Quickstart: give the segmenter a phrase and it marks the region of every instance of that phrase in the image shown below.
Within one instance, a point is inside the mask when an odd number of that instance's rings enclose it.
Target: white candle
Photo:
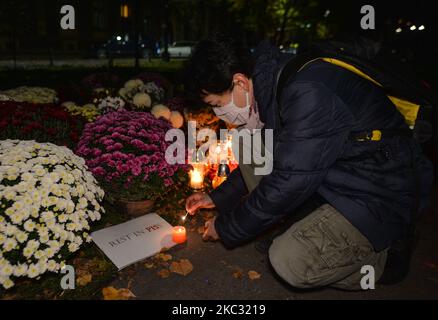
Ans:
[[[200,163],[196,164],[193,164],[194,169],[190,171],[190,187],[194,189],[201,189],[203,188],[204,176],[203,164],[198,164]]]

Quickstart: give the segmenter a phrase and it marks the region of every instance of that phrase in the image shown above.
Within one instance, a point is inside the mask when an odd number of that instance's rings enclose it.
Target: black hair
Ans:
[[[207,93],[220,94],[232,88],[232,78],[235,73],[241,73],[250,78],[252,76],[254,65],[253,57],[249,49],[237,41],[230,38],[223,38],[216,36],[214,38],[200,41],[195,47],[185,67],[184,77],[185,81],[185,91],[192,98],[198,99],[205,96]]]

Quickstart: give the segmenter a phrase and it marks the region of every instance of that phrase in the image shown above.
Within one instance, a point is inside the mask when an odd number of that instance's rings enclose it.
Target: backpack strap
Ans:
[[[292,58],[286,61],[280,68],[279,72],[277,73],[277,77],[275,91],[275,98],[278,108],[277,112],[280,112],[280,98],[283,90],[289,78],[297,73],[308,64],[316,60],[320,59],[320,58],[310,54],[303,54]]]

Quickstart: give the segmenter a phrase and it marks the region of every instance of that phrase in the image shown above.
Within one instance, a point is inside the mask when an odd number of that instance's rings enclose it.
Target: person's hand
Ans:
[[[206,222],[205,225],[205,229],[204,233],[202,237],[204,241],[214,241],[219,240],[219,237],[216,231],[215,227],[215,223],[216,217],[214,217]]]
[[[194,215],[196,211],[197,210],[203,208],[214,208],[215,206],[212,200],[208,194],[204,193],[194,193],[186,199],[186,209],[189,214]]]

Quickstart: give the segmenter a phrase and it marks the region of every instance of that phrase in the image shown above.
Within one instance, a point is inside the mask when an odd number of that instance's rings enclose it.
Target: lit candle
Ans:
[[[193,170],[190,170],[189,174],[190,176],[190,187],[197,190],[203,188],[204,176],[204,165],[200,163],[191,164],[193,165]]]
[[[215,189],[223,183],[227,178],[226,176],[220,176],[216,175],[213,179],[212,181],[212,185],[213,189]]]
[[[187,240],[186,235],[186,231],[185,227],[181,226],[177,226],[172,229],[172,241],[178,244],[184,243]]]

